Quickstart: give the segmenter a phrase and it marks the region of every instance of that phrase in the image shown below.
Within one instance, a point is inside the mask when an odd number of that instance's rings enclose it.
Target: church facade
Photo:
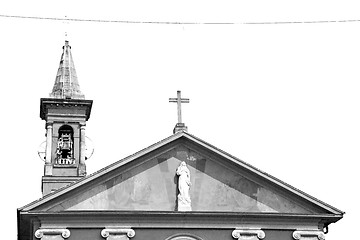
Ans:
[[[330,224],[339,221],[343,216],[343,212],[311,196],[219,149],[203,140],[187,132],[185,124],[181,122],[181,102],[188,102],[188,99],[182,99],[179,91],[177,98],[169,100],[178,104],[179,120],[172,135],[132,155],[110,165],[90,175],[86,175],[86,148],[85,127],[91,113],[92,101],[86,100],[80,90],[68,42],[64,46],[56,81],[50,97],[41,99],[40,108],[40,116],[46,123],[47,138],[44,159],[44,175],[42,179],[42,198],[18,209],[18,239],[47,240],[63,239],[74,240],[86,239],[103,240],[138,240],[142,239],[159,240],[199,240],[264,239],[268,240],[315,239],[323,240]]]

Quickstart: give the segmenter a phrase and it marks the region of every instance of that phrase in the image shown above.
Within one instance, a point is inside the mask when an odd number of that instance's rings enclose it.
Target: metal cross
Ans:
[[[65,16],[62,23],[63,23],[64,28],[64,32],[65,40],[68,40],[68,33],[70,21],[69,21],[67,16]]]
[[[189,103],[189,99],[187,98],[181,98],[181,91],[177,91],[177,98],[169,98],[169,102],[173,102],[177,103],[178,119],[178,123],[182,123],[181,108],[181,103]]]

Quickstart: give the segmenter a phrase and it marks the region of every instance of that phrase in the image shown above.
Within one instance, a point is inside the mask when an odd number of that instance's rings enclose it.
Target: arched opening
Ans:
[[[176,234],[171,236],[165,239],[168,240],[203,240],[203,239],[195,235],[186,233],[178,233],[180,234]]]
[[[74,163],[73,144],[73,138],[74,132],[72,127],[68,125],[64,125],[59,128],[58,133],[58,139],[56,153],[56,163],[60,165],[70,165]]]

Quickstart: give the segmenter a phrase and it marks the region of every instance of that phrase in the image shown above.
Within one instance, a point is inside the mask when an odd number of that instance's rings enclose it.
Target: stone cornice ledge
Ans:
[[[265,237],[265,233],[263,230],[259,229],[251,229],[241,228],[237,228],[232,232],[232,236],[233,238],[243,240],[255,237],[258,239],[264,239]]]
[[[297,230],[293,232],[293,238],[297,240],[305,239],[312,239],[316,238],[320,240],[325,240],[325,234],[321,231],[302,230],[301,230]]]
[[[113,228],[106,228],[101,231],[101,236],[105,238],[107,238],[111,235],[125,235],[125,234],[130,238],[131,238],[135,236],[135,231],[133,229],[129,228],[124,228],[118,227],[120,228],[111,227]]]
[[[35,219],[44,222],[43,227],[50,228],[79,228],[88,227],[92,228],[96,227],[109,228],[113,227],[107,225],[109,221],[116,222],[116,225],[130,226],[133,228],[141,227],[152,228],[211,228],[233,229],[237,227],[248,229],[284,229],[293,231],[296,230],[318,230],[318,226],[325,226],[340,219],[336,216],[328,214],[317,215],[313,214],[308,215],[296,214],[251,213],[217,212],[189,212],[145,211],[117,211],[113,210],[107,211],[64,211],[56,212],[34,211],[27,212],[20,210],[21,219]]]
[[[68,238],[70,235],[70,231],[67,229],[38,229],[35,233],[35,237],[37,238],[41,238],[45,235],[60,235],[64,238]]]

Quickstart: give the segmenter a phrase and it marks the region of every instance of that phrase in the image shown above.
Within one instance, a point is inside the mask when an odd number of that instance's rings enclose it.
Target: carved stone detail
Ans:
[[[165,239],[168,240],[201,240],[203,239],[195,235],[186,233],[185,234],[179,233],[181,234],[176,234],[171,236]]]
[[[128,239],[133,237],[135,236],[135,232],[133,229],[127,228],[106,228],[101,231],[101,236],[107,239],[107,240],[120,239],[128,240]]]
[[[46,236],[51,235],[53,240],[53,236],[56,235],[61,235],[61,239],[65,239],[69,237],[70,235],[70,231],[67,229],[38,229],[35,233],[35,237],[38,238],[42,238],[40,239],[45,240],[47,239]]]
[[[182,161],[178,168],[176,170],[176,174],[179,176],[178,181],[178,188],[179,192],[178,197],[178,211],[191,211],[191,201],[189,192],[191,183],[190,178],[190,171],[187,166],[185,161]]]
[[[325,235],[322,231],[310,230],[297,230],[293,232],[293,238],[297,240],[325,240]]]
[[[263,230],[259,229],[235,229],[232,233],[232,237],[236,239],[244,240],[247,239],[264,239],[265,237],[265,233]]]

